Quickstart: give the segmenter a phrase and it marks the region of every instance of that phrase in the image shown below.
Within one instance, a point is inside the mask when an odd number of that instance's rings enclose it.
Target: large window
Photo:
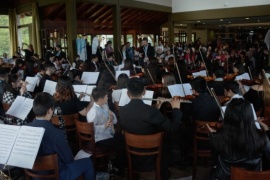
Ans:
[[[2,57],[3,53],[7,53],[8,55],[8,57],[12,57],[12,55],[8,53],[10,53],[10,41],[9,24],[9,19],[8,15],[0,15],[0,57]]]
[[[30,12],[26,13],[25,13],[18,15],[18,37],[19,47],[22,49],[26,49],[27,47],[27,45],[31,44],[32,38],[31,33],[32,35],[32,26],[31,28],[32,20],[32,16]],[[24,51],[22,51],[21,52],[24,56]]]

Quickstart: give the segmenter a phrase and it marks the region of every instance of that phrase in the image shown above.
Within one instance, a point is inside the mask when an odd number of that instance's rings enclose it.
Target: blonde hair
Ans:
[[[263,96],[264,102],[264,106],[270,106],[270,86],[268,82],[269,82],[270,80],[270,78],[263,77],[263,89],[264,91]],[[267,80],[268,78],[268,81]]]

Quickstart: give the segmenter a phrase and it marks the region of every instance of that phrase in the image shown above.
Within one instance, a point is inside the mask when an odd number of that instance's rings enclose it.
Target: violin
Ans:
[[[262,84],[263,82],[263,80],[261,79],[255,79],[251,80],[243,79],[239,81],[244,85],[249,86]]]
[[[210,81],[214,81],[215,80],[214,77],[210,76],[203,76],[207,82]],[[192,79],[195,78],[191,75],[187,75],[187,76],[188,79]]]
[[[155,91],[156,90],[162,88],[163,88],[163,84],[154,84],[152,85],[148,85],[147,84],[146,89]]]
[[[143,72],[133,75],[131,75],[130,78],[138,77],[141,78],[145,75],[144,74]]]
[[[227,81],[234,80],[237,75],[238,77],[238,73],[232,73],[234,74],[229,74],[225,76],[224,76],[223,80],[224,78],[224,81]]]

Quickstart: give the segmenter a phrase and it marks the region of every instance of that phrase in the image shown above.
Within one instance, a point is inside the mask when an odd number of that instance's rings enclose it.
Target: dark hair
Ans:
[[[56,91],[54,95],[54,97],[55,101],[64,102],[65,102],[72,99],[75,96],[74,91],[72,84],[72,83],[69,77],[65,76],[62,76],[58,78],[58,81],[56,87]]]
[[[216,149],[219,154],[232,157],[250,157],[262,152],[267,142],[267,138],[264,132],[256,128],[253,113],[250,102],[241,98],[234,98],[228,105],[224,115],[223,128],[214,135],[213,142],[214,149]]]
[[[94,58],[98,58],[98,56],[96,54],[92,54],[94,55],[91,55],[91,60],[96,59]]]
[[[18,79],[19,78],[17,74],[8,74],[8,76],[6,78],[6,83],[4,85],[4,92],[8,91],[12,93],[14,96],[15,97],[17,96],[19,92],[15,89],[12,87],[12,83],[15,83]]]
[[[123,73],[118,76],[116,88],[119,89],[127,88],[127,85],[129,78],[130,77],[126,76],[128,75]]]
[[[145,37],[141,40],[148,42],[148,38]]]
[[[107,58],[113,57],[114,53],[112,52],[111,52],[107,54]]]
[[[224,84],[224,89],[228,91],[231,90],[234,94],[238,94],[239,90],[239,84],[237,82],[233,81],[229,81]]]
[[[107,67],[111,70],[110,71],[106,68],[107,69],[102,70],[102,73],[101,71],[100,76],[97,86],[100,88],[106,89],[106,90],[110,88],[111,86],[116,84],[116,82],[113,76],[112,75],[113,74],[115,77],[115,70],[113,66],[109,66]],[[111,71],[112,73],[112,74],[109,72]]]
[[[135,97],[142,95],[144,91],[144,85],[141,79],[137,78],[133,78],[129,79],[129,80],[127,84],[127,87],[128,91],[130,94],[131,95]]]
[[[34,100],[33,105],[33,111],[36,117],[41,117],[46,115],[48,110],[51,108],[53,109],[54,107],[54,101],[52,95],[49,95],[51,94],[44,92],[40,92],[42,93],[38,93]]]
[[[107,41],[107,44],[112,44],[112,41],[108,40],[110,41]]]
[[[222,66],[218,66],[215,70],[214,68],[214,73],[217,79],[218,78],[223,78],[224,76],[224,68]]]
[[[94,88],[92,91],[92,95],[91,93],[93,100],[94,98],[95,103],[96,102],[101,98],[103,98],[108,94],[106,90],[102,88]]]
[[[190,82],[192,89],[193,89],[199,93],[205,93],[206,91],[206,85],[207,87],[206,80],[202,77],[197,77]]]
[[[43,64],[39,64],[38,67],[38,72],[45,71],[45,68]]]
[[[236,68],[237,68],[239,72],[238,71],[238,75],[244,74],[245,72],[245,71],[244,67],[242,63],[236,63],[232,66]]]
[[[126,59],[124,63],[124,68],[123,66],[122,70],[134,70],[133,63],[132,65],[132,60],[128,58],[129,59]]]

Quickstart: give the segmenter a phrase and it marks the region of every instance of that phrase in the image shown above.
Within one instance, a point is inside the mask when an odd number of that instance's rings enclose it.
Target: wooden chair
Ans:
[[[210,147],[203,148],[199,149],[198,147],[198,143],[201,142],[205,143],[206,145],[209,141],[208,134],[210,133],[206,125],[207,124],[213,129],[217,129],[217,124],[219,124],[215,121],[216,122],[209,121],[211,122],[203,121],[197,121],[196,119],[195,124],[194,140],[193,155],[193,169],[192,178],[193,180],[196,179],[196,175],[197,159],[199,157],[207,158],[211,158],[211,151]]]
[[[2,103],[3,108],[6,113],[11,106],[11,104],[6,103]]]
[[[62,115],[62,119],[63,119],[65,123],[65,127],[68,139],[69,144],[73,152],[74,153],[78,152],[78,144],[76,135],[76,128],[75,119],[78,119],[78,114],[76,113],[77,114],[66,115]],[[60,126],[58,116],[54,116],[51,118],[51,122],[57,127],[59,127]]]
[[[231,180],[256,180],[254,179],[259,180],[265,180],[270,179],[270,173],[269,169],[268,171],[250,171],[240,168],[235,167],[231,167]]]
[[[92,154],[93,162],[95,169],[100,168],[98,167],[103,167],[108,164],[106,163],[105,165],[105,162],[98,165],[97,164],[97,159],[100,158],[107,157],[113,153],[113,151],[112,150],[97,146],[95,143],[95,138],[94,123],[92,122],[90,123],[86,122],[82,122],[78,120],[75,120],[77,132],[77,135],[79,143],[79,148],[82,149],[88,153]]]
[[[32,178],[53,179],[57,180],[61,179],[59,178],[58,165],[57,154],[53,154],[51,155],[41,156],[37,156],[37,157],[33,166],[32,170],[26,169],[24,169],[26,180],[30,180],[30,176]],[[47,171],[51,172],[50,174],[42,175],[37,173],[37,172],[41,172],[39,171]]]
[[[134,172],[137,173],[142,173],[137,171],[136,171],[132,168],[131,155],[144,156],[148,156],[157,155],[156,162],[155,172],[156,176],[156,180],[160,180],[161,160],[161,156],[163,137],[163,132],[157,133],[158,134],[146,135],[138,135],[129,133],[124,131],[124,133],[126,144],[126,148],[128,160],[128,166],[129,170],[128,174],[129,178],[127,179],[131,180]],[[145,152],[140,151],[142,149],[146,149],[150,151],[143,151]],[[136,149],[137,147],[139,150]]]

